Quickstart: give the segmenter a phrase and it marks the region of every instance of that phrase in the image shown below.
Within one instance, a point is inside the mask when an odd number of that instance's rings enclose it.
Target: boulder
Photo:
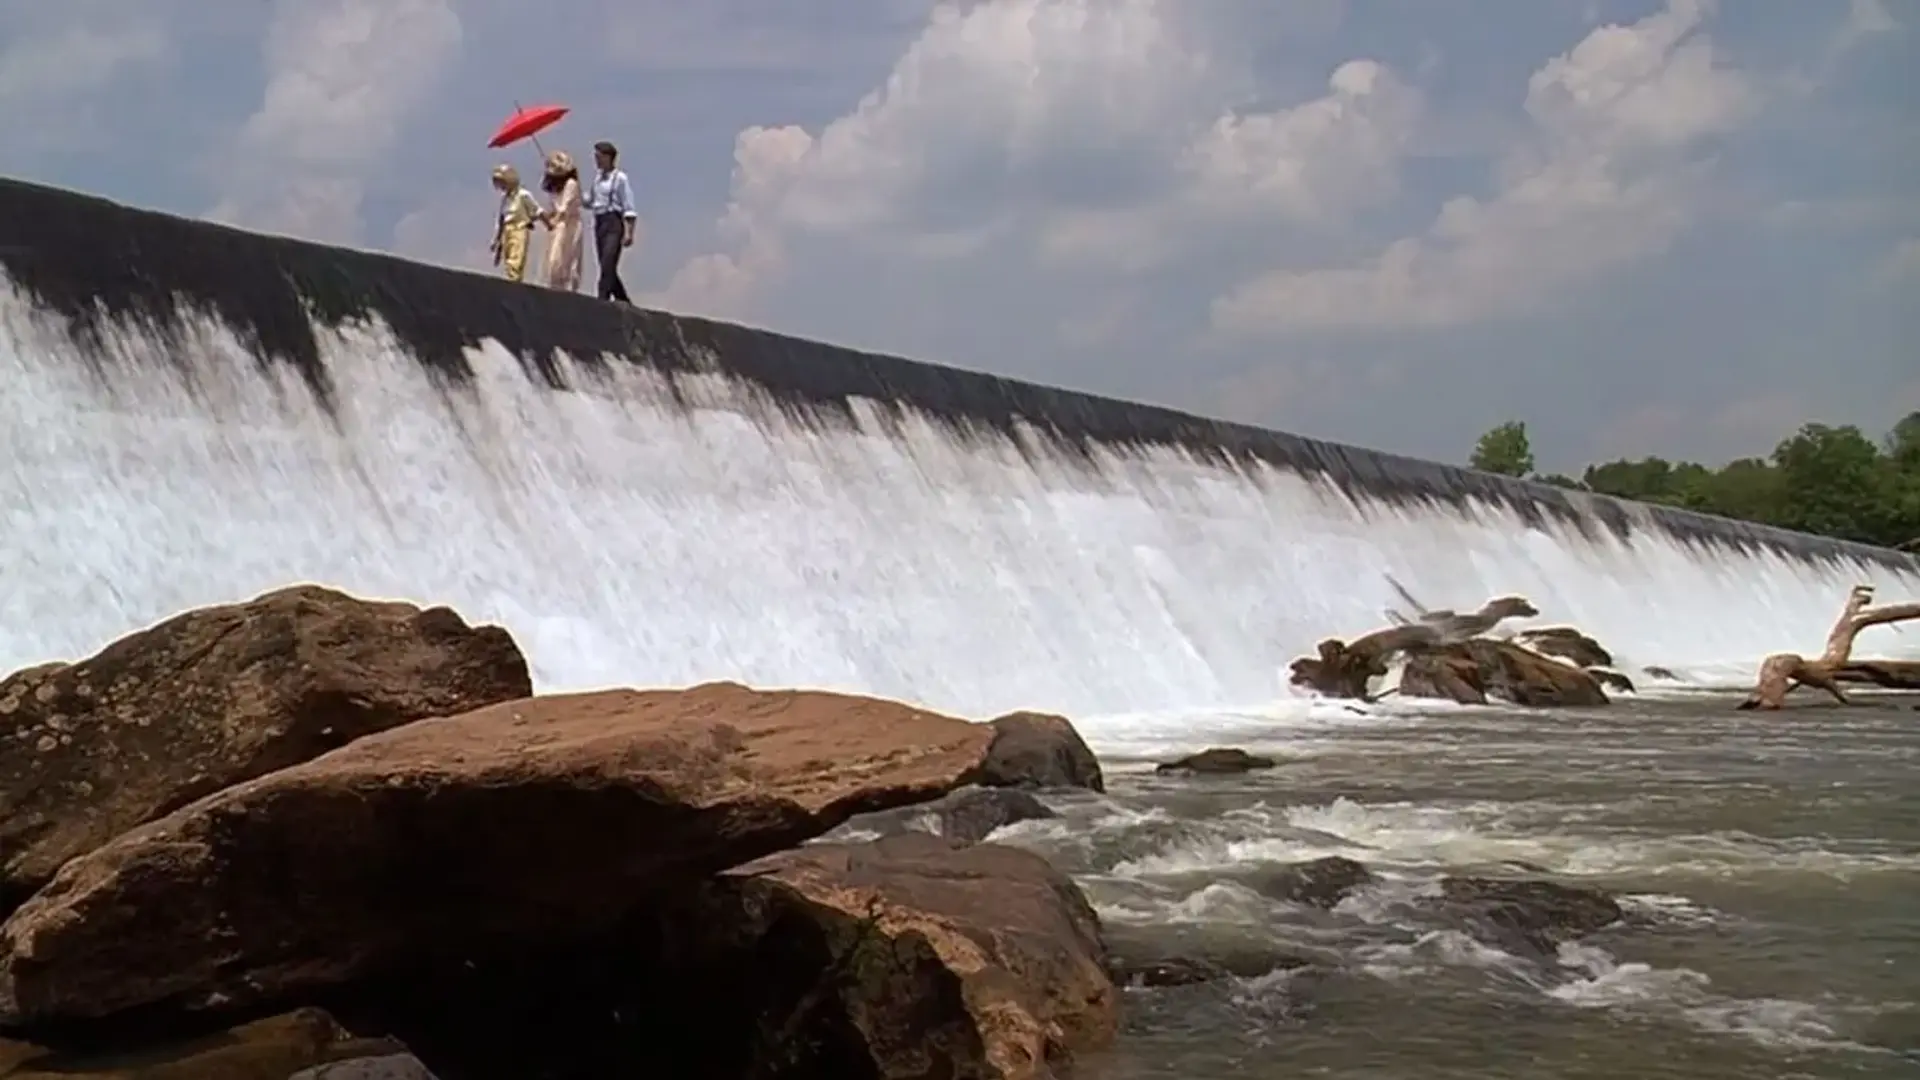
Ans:
[[[1289,946],[1267,939],[1257,928],[1199,924],[1154,925],[1116,924],[1107,931],[1108,971],[1117,986],[1153,988],[1184,986],[1230,979],[1257,979],[1279,972],[1290,972],[1313,965],[1313,961]]]
[[[867,934],[869,957],[850,956],[856,976],[825,1009],[846,1014],[886,1079],[923,1076],[918,1057],[942,1042],[926,1039],[925,1006],[940,997],[933,990],[901,996],[902,979],[914,971],[927,984],[957,983],[965,1015],[953,1017],[952,1070],[936,1069],[944,1075],[980,1075],[1006,1080],[1045,1080],[1114,1038],[1118,1024],[1118,997],[1107,974],[1100,922],[1078,886],[1036,854],[990,843],[963,848],[938,838],[905,836],[876,844],[784,853],[740,869],[738,877],[804,902],[815,919]]]
[[[1012,787],[1046,789],[1077,788],[1104,793],[1104,779],[1098,760],[1069,721],[1057,715],[1029,712],[1014,712],[991,721],[994,743],[985,763],[968,780],[983,787]]]
[[[1293,954],[1275,951],[1246,949],[1237,951],[1219,950],[1207,955],[1186,955],[1182,954],[1121,956],[1110,961],[1109,969],[1115,982],[1123,987],[1158,988],[1187,986],[1233,978],[1257,979],[1282,971],[1295,971],[1312,965],[1310,960]]]
[[[904,834],[867,844],[813,845],[748,864],[638,914],[614,936],[562,950],[495,954],[382,984],[360,1003],[361,1022],[395,1033],[443,1080],[530,1076],[556,1080],[652,1075],[734,1080],[768,1076],[831,1077],[835,1080],[916,1080],[933,1076],[990,1080],[1048,1080],[1115,1036],[1118,995],[1108,975],[1098,919],[1074,883],[1033,853],[993,844],[966,846],[926,834]]]
[[[857,816],[818,842],[844,842],[856,838],[886,837],[912,831],[933,833],[964,844],[980,843],[997,830],[1024,821],[1056,818],[1056,813],[1028,791],[1016,788],[982,788],[968,786],[935,801],[895,810]]]
[[[1451,916],[1461,921],[1478,936],[1515,954],[1552,954],[1561,943],[1571,942],[1622,920],[1623,912],[1616,900],[1600,889],[1535,880],[1514,880],[1474,877],[1447,877],[1441,881],[1441,903]]]
[[[1642,667],[1642,673],[1651,678],[1672,681],[1682,681],[1678,675],[1670,669],[1660,666],[1651,665]]]
[[[1227,775],[1272,769],[1278,764],[1273,758],[1255,755],[1236,748],[1211,748],[1173,761],[1159,764],[1154,771],[1158,773],[1188,773],[1218,775]]]
[[[1410,656],[1401,677],[1401,692],[1409,696],[1438,698],[1466,704],[1484,704],[1491,697],[1527,707],[1574,707],[1606,705],[1610,702],[1596,677],[1591,673],[1508,642],[1479,638]]]
[[[1285,902],[1326,909],[1334,908],[1347,894],[1374,881],[1374,876],[1363,864],[1348,858],[1333,856],[1299,864],[1266,867],[1247,875],[1247,885],[1263,895]]]
[[[322,1010],[305,1008],[211,1034],[144,1046],[89,1053],[61,1053],[25,1044],[0,1042],[0,1077],[8,1080],[347,1080],[358,1063],[390,1060],[402,1050],[386,1040],[355,1039]],[[360,1067],[359,1076],[368,1080],[379,1074]]]
[[[141,1009],[192,1013],[304,996],[431,955],[467,954],[481,945],[596,933],[649,895],[801,843],[860,813],[939,797],[982,763],[994,738],[989,728],[891,702],[826,693],[760,690],[723,682],[677,691],[615,691],[528,698],[370,735],[313,760],[232,787],[127,833],[65,867],[0,928],[0,1021],[54,1028]]]
[[[951,794],[928,808],[937,815],[939,835],[962,844],[980,843],[999,829],[1028,820],[1054,819],[1058,815],[1028,791],[1017,789],[968,788]]]
[[[1593,638],[1570,626],[1555,626],[1524,630],[1514,636],[1517,642],[1541,654],[1566,660],[1581,668],[1611,668],[1615,664],[1612,655]]]
[[[1440,700],[1449,700],[1461,704],[1482,705],[1487,703],[1486,679],[1475,659],[1462,648],[1443,651],[1417,654],[1409,657],[1400,674],[1398,688],[1402,696]]]
[[[311,759],[367,734],[531,694],[528,665],[506,630],[471,626],[449,608],[363,600],[310,584],[281,590],[242,603],[192,610],[116,641],[86,660],[28,668],[0,683],[0,914],[11,909],[51,878],[59,866],[124,832],[222,788]]]
[[[1604,668],[1594,667],[1586,670],[1606,689],[1630,694],[1636,690],[1631,678],[1620,672]]]

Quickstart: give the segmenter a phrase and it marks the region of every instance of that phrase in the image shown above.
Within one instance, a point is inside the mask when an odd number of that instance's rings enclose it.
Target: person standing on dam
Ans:
[[[632,303],[618,272],[618,263],[624,251],[634,243],[637,218],[630,183],[626,174],[617,167],[618,149],[612,142],[603,140],[595,144],[594,155],[598,171],[588,198],[587,207],[593,218],[599,276],[597,295],[600,299]]]
[[[495,167],[492,175],[493,185],[502,195],[491,252],[496,266],[503,266],[507,280],[517,282],[524,281],[530,236],[536,223],[544,213],[531,193],[522,185],[518,172],[512,165],[504,163]]]
[[[543,212],[542,219],[552,231],[546,261],[547,284],[549,288],[571,292],[577,288],[583,261],[583,198],[578,171],[571,156],[564,151],[555,151],[547,157],[542,186],[553,198],[552,207]]]

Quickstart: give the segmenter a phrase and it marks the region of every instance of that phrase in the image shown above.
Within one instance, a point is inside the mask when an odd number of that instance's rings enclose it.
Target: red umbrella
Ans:
[[[565,116],[570,111],[567,107],[556,105],[519,107],[498,129],[488,144],[489,148],[501,148],[523,139],[532,138]],[[535,139],[536,150],[539,145]]]

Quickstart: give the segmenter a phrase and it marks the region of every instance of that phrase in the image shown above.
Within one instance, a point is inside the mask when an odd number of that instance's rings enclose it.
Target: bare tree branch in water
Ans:
[[[1824,690],[1844,706],[1852,703],[1839,687],[1840,682],[1870,683],[1894,689],[1920,689],[1920,663],[1883,660],[1853,661],[1852,652],[1858,633],[1869,627],[1920,619],[1920,602],[1873,606],[1874,586],[1863,584],[1854,586],[1828,634],[1823,653],[1813,661],[1792,653],[1773,654],[1763,659],[1754,688],[1737,708],[1775,710],[1782,708],[1786,697],[1798,686],[1805,685]]]

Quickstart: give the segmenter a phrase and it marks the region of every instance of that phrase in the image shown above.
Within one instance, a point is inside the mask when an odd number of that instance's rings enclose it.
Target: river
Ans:
[[[1546,713],[1486,708],[1348,716],[1252,745],[1280,760],[1273,770],[1226,778],[1156,776],[1149,762],[1108,756],[1109,796],[1054,800],[1060,819],[1017,824],[994,838],[1039,850],[1079,878],[1116,940],[1187,949],[1196,942],[1292,954],[1307,966],[1263,977],[1127,991],[1125,1032],[1115,1050],[1086,1069],[1103,1080],[1317,1077],[1374,1080],[1920,1077],[1920,714],[1896,701],[1845,710],[1809,704],[1775,715],[1734,712],[1721,694],[1625,700],[1608,709]],[[1436,917],[1430,897],[1443,874],[1531,876],[1602,887],[1619,897],[1628,919],[1548,955],[1515,955]],[[1258,867],[1337,855],[1363,862],[1379,879],[1327,911],[1274,901],[1244,884]],[[1196,726],[1247,729],[1252,718],[1209,717]]]

